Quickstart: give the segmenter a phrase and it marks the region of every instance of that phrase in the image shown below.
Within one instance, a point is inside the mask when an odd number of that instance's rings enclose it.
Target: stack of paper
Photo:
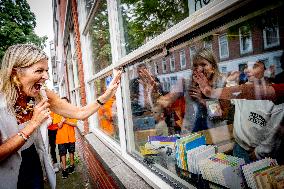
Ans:
[[[254,189],[258,188],[256,183],[256,179],[260,179],[261,178],[256,178],[260,173],[265,171],[277,165],[277,163],[275,159],[267,158],[260,160],[243,166],[242,168],[247,184],[250,188]],[[259,181],[260,183],[260,180]]]
[[[245,188],[245,186],[241,173],[241,166],[245,164],[244,160],[243,159],[232,156],[226,155],[222,153],[217,153],[219,154],[215,154],[208,158],[204,159],[199,162],[199,168],[203,178],[205,179],[224,186],[230,188],[234,189]]]
[[[198,147],[188,151],[187,154],[187,159],[188,171],[195,174],[201,174],[200,171],[199,167],[199,163],[203,160],[215,154],[216,152],[216,148],[218,147],[210,145],[206,146],[207,145],[202,145]]]
[[[177,140],[176,143],[175,150],[176,148],[176,154],[177,166],[182,169],[187,170],[188,170],[187,163],[187,152],[195,148],[206,144],[206,140],[204,136],[198,133],[194,133],[182,138]]]

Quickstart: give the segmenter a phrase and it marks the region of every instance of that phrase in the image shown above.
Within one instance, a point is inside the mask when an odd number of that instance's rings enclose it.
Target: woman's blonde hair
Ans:
[[[10,46],[5,53],[3,58],[2,61],[0,72],[0,93],[5,96],[6,101],[7,105],[9,111],[14,112],[13,107],[15,104],[18,97],[17,87],[19,87],[16,81],[15,76],[13,76],[13,69],[22,68],[28,67],[36,63],[41,60],[45,59],[49,59],[48,58],[44,51],[42,50],[38,47],[34,45],[30,44],[18,44],[16,45]]]

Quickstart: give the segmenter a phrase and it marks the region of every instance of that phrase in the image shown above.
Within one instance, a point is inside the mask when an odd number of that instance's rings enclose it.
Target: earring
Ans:
[[[19,91],[20,91],[21,84],[17,77],[18,76],[14,76],[13,78],[13,82],[15,86],[16,86]]]

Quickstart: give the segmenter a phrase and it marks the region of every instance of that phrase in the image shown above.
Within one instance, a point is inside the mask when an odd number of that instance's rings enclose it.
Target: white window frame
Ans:
[[[229,47],[227,33],[225,33],[219,36],[218,37],[219,49],[219,53],[220,59],[224,59],[229,57]],[[224,55],[222,55],[221,48],[222,50],[221,45],[221,43],[225,43],[225,47],[227,51],[228,52]],[[222,40],[223,37],[225,40],[224,42],[220,41]]]
[[[251,30],[248,32],[249,38],[248,36],[249,47],[248,49],[244,49],[243,42],[243,41],[245,38],[243,36],[242,31],[247,29],[247,26],[243,26],[239,28],[239,35],[240,49],[240,53],[243,54],[249,53],[253,51],[252,35]]]
[[[267,32],[267,28],[265,28],[263,29],[263,33],[264,47],[265,49],[275,47],[280,45],[279,30],[279,26],[277,25],[273,27],[276,29],[276,36],[277,40],[276,42],[271,44],[267,44],[267,35],[266,37]]]
[[[170,70],[171,72],[175,71],[175,57],[173,53],[170,57]]]
[[[182,49],[182,51],[181,49],[179,53],[180,57],[180,67],[181,69],[185,69],[186,67],[186,62],[187,64],[186,60],[186,56],[185,49]]]

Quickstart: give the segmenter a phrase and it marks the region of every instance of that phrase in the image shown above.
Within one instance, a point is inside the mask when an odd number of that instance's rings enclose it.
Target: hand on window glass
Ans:
[[[122,71],[120,70],[115,73],[113,78],[107,89],[104,94],[102,94],[99,98],[99,100],[103,103],[107,102],[116,92],[117,89],[120,83],[120,82]]]
[[[139,83],[140,83],[145,86],[150,90],[155,89],[157,89],[158,85],[158,84],[155,80],[154,76],[150,73],[148,69],[144,69],[144,68],[139,70]]]

